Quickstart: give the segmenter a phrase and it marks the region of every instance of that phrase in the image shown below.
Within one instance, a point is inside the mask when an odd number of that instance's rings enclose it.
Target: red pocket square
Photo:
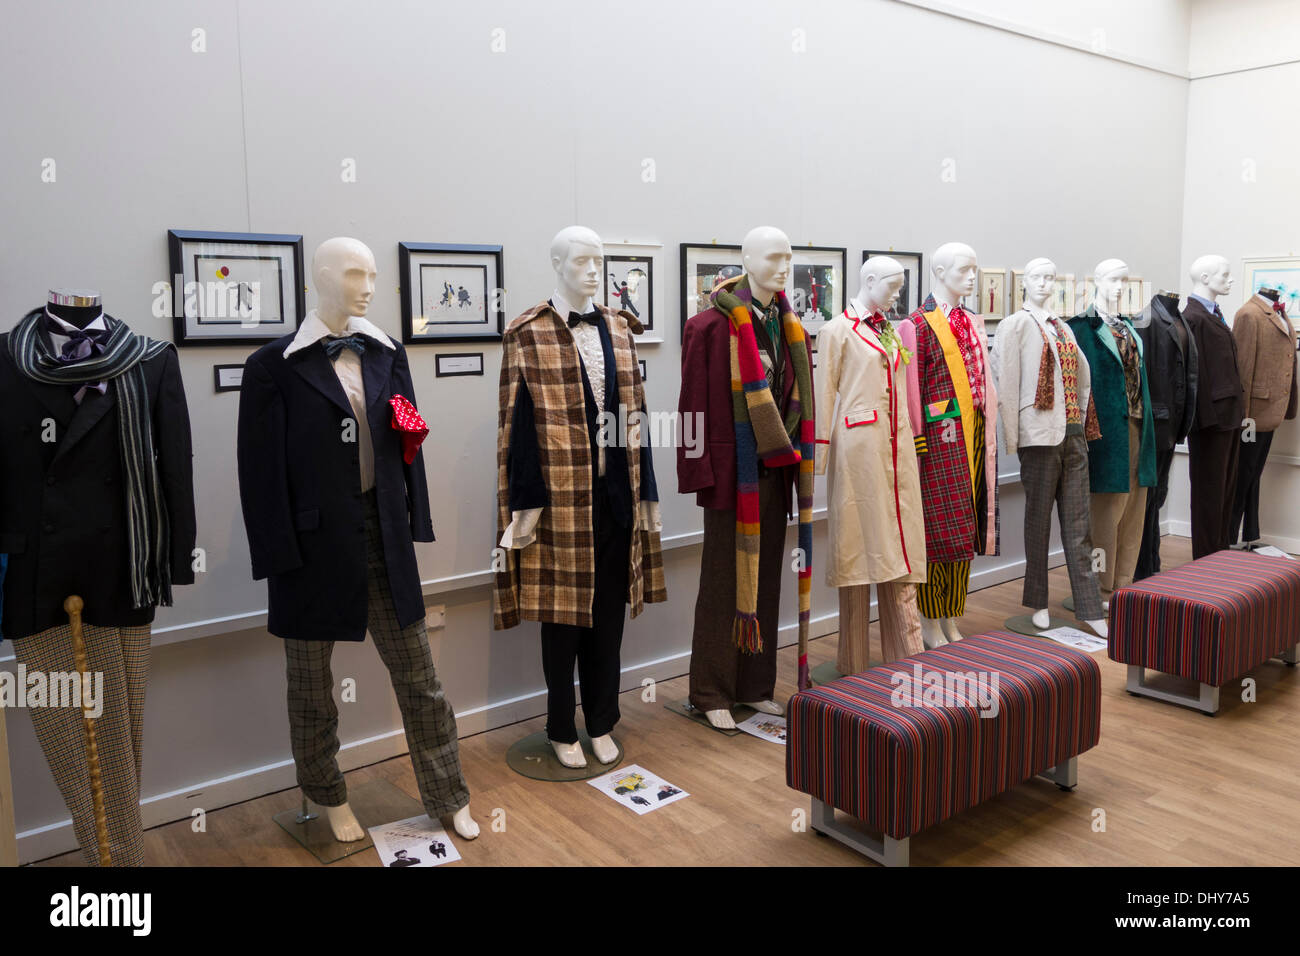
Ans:
[[[427,424],[412,403],[403,396],[395,394],[388,400],[393,409],[392,428],[400,433],[402,442],[404,462],[408,464],[413,462],[422,443],[430,431]]]

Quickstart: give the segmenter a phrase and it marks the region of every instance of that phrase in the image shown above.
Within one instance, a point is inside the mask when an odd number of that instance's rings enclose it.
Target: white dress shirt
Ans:
[[[83,328],[79,329],[46,309],[45,314],[55,327],[68,331],[66,335],[47,329],[55,353],[61,353],[65,344],[70,341],[71,333],[83,331],[104,331],[107,327],[102,313]],[[87,389],[97,390],[101,395],[106,394],[107,384],[104,380],[96,383],[87,383],[75,391],[74,400],[80,406]]]
[[[367,413],[361,357],[351,349],[343,348],[333,360],[333,368],[352,409],[356,428],[361,487],[363,493],[374,487],[374,451]],[[391,350],[395,349],[393,342],[383,331],[363,317],[349,316],[347,328],[341,333],[335,333],[320,319],[315,309],[307,315],[294,338],[283,353],[285,357],[312,346],[323,339],[359,334]]]

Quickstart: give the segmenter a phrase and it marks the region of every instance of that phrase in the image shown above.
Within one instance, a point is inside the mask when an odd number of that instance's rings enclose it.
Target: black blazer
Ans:
[[[357,444],[343,440],[343,422],[354,414],[323,346],[316,344],[285,358],[283,352],[294,338],[291,334],[260,348],[246,362],[240,393],[237,452],[240,495],[255,579],[268,578],[269,632],[284,639],[361,642],[365,638],[368,608],[366,539]],[[400,626],[407,627],[424,617],[425,609],[413,541],[434,541],[422,450],[410,466],[404,463],[399,433],[391,427],[392,413],[388,400],[396,393],[416,404],[405,348],[397,342],[394,350],[369,341],[361,359],[366,403],[375,459],[375,486],[388,579]]]
[[[1165,299],[1157,294],[1133,324],[1143,341],[1144,359],[1148,372],[1157,451],[1168,452],[1184,439],[1191,430],[1195,416],[1198,376],[1198,351],[1195,337],[1183,316]],[[1185,348],[1176,333],[1176,326],[1182,326],[1186,343]]]
[[[1241,428],[1245,409],[1245,398],[1238,369],[1236,344],[1230,329],[1221,318],[1207,311],[1199,301],[1189,296],[1182,314],[1193,334],[1198,354],[1197,392],[1194,428],[1198,430],[1230,431]]]
[[[72,386],[41,384],[22,375],[11,358],[6,333],[0,336],[0,447],[5,457],[0,472],[0,551],[10,555],[4,585],[2,636],[15,640],[69,621],[62,604],[70,594],[82,596],[84,623],[108,627],[143,626],[153,622],[155,608],[133,609],[117,410],[111,384],[104,395],[90,390],[79,407],[74,401]],[[190,423],[176,350],[170,348],[142,363],[152,422],[155,453],[170,526],[172,584],[193,584],[192,558],[196,534]]]

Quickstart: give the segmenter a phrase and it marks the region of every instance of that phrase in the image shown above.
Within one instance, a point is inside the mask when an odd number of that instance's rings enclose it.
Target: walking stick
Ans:
[[[83,708],[82,715],[99,857],[101,867],[112,865],[94,719],[88,716]],[[84,689],[89,668],[82,627],[81,614],[84,604],[80,596],[72,595],[66,599],[63,606],[69,617],[76,668],[80,685]]]

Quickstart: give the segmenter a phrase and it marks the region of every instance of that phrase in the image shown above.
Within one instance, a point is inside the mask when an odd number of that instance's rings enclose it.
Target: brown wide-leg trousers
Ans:
[[[1091,540],[1094,547],[1101,550],[1104,563],[1096,576],[1103,598],[1108,599],[1112,590],[1132,584],[1142,540],[1147,488],[1138,486],[1138,467],[1140,456],[1141,424],[1139,420],[1129,419],[1129,491],[1124,493],[1093,493],[1090,498]]]
[[[895,661],[924,651],[916,595],[916,583],[895,581],[877,583],[876,588],[880,615],[879,619],[883,662]],[[871,584],[839,587],[839,633],[836,667],[840,674],[857,674],[870,667],[869,642],[870,594]]]

